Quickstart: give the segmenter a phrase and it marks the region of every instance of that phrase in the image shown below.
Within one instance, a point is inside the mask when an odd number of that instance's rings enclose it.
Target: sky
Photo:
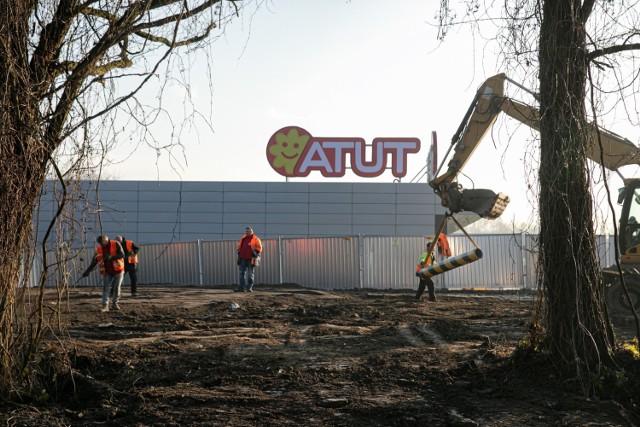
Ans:
[[[504,70],[485,42],[472,37],[468,28],[453,29],[443,43],[439,42],[434,18],[438,4],[421,0],[405,0],[401,3],[382,0],[324,0],[320,1],[268,0],[257,9],[251,8],[220,32],[211,48],[210,70],[203,55],[190,66],[190,93],[197,109],[211,119],[211,129],[201,121],[196,128],[183,131],[180,137],[181,148],[173,151],[173,156],[140,146],[134,141],[128,141],[110,155],[115,159],[127,159],[107,168],[107,176],[123,180],[247,181],[285,182],[285,178],[274,170],[267,160],[266,149],[269,139],[277,130],[286,126],[300,126],[316,137],[362,137],[367,143],[378,137],[412,137],[421,140],[421,151],[408,156],[407,174],[401,182],[409,182],[417,177],[426,184],[426,178],[420,174],[426,163],[432,132],[437,133],[440,162],[479,85],[487,78]],[[464,170],[460,182],[467,188],[489,188],[509,194],[512,203],[502,217],[506,223],[531,221],[536,202],[529,188],[534,179],[535,152],[531,130],[501,123],[491,136],[485,139]],[[304,178],[289,178],[293,182],[393,182],[395,177],[388,172],[376,178],[361,178],[350,172],[341,178],[325,178],[317,171]],[[176,85],[165,91],[165,105],[172,116],[180,117],[183,111],[184,86]],[[159,145],[169,141],[170,130],[161,130],[156,137]]]

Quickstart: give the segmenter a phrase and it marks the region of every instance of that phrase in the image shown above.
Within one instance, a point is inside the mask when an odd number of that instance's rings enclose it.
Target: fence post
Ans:
[[[201,239],[197,239],[197,253],[198,257],[197,258],[198,264],[199,282],[199,286],[203,286],[203,276],[202,255],[202,250]]]
[[[282,265],[283,257],[283,253],[282,236],[278,236],[278,259],[279,279],[279,283],[283,285],[283,270]]]
[[[359,270],[359,287],[361,290],[364,286],[364,255],[365,257],[364,250],[364,237],[361,233],[358,236],[358,248]]]
[[[522,267],[523,271],[522,276],[522,289],[528,289],[528,272],[527,255],[527,251],[525,247],[527,241],[526,238],[526,234],[523,230],[521,233],[521,239],[520,250],[522,262]]]

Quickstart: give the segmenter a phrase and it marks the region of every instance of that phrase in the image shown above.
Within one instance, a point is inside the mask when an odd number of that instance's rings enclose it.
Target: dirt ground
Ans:
[[[46,404],[3,407],[0,419],[3,425],[76,426],[418,426],[623,426],[640,425],[637,403],[638,384],[626,384],[620,398],[586,398],[563,387],[546,367],[514,368],[512,352],[526,330],[534,303],[531,295],[515,293],[468,293],[440,292],[437,302],[414,301],[409,291],[316,291],[293,286],[272,287],[258,286],[253,293],[233,293],[231,287],[214,288],[143,286],[139,297],[131,299],[125,286],[120,311],[100,313],[100,288],[73,288],[63,302],[65,335],[50,339],[50,354],[70,353],[72,366],[61,367],[55,378],[57,386],[43,391],[52,398]],[[619,338],[632,337],[632,331],[620,329]],[[53,308],[55,296],[50,292],[46,302]],[[630,378],[640,378],[637,369]]]

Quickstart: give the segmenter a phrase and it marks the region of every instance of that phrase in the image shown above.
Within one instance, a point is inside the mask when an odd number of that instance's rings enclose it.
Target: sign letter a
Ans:
[[[307,176],[311,170],[319,170],[324,175],[333,173],[333,169],[320,141],[312,141],[311,145],[299,162],[298,172],[299,176]]]

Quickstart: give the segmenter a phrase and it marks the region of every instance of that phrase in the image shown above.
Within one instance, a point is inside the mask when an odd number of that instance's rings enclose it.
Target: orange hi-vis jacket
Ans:
[[[262,247],[261,240],[255,235],[257,234],[253,234],[250,241],[250,247],[252,251],[253,252],[257,251],[259,253],[263,252],[262,251]],[[236,248],[238,252],[241,250],[243,240],[248,236],[245,233],[239,241]],[[251,264],[255,266],[255,258],[251,258]]]
[[[103,246],[101,245],[96,248],[97,258],[99,264],[100,272],[101,276],[106,274],[105,261],[103,251]],[[117,273],[124,271],[124,258],[119,258],[106,261],[112,263],[111,265],[114,272]],[[109,243],[109,254],[112,258],[117,256],[117,242],[112,239]]]
[[[131,240],[126,240],[124,245],[125,255],[127,258],[127,263],[132,264],[137,264],[138,262],[138,258],[137,253],[134,252],[133,245],[133,241]]]
[[[451,257],[452,254],[450,248],[447,237],[444,233],[441,233],[438,240],[437,244],[438,248],[438,252],[442,255],[446,257]]]

